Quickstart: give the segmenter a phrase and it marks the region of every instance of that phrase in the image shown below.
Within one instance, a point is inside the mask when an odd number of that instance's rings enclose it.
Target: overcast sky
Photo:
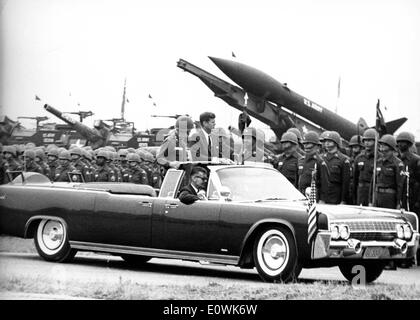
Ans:
[[[237,125],[238,112],[219,99],[197,78],[175,66],[177,61],[182,58],[226,80],[230,81],[207,57],[230,58],[233,50],[237,60],[266,72],[298,93],[333,111],[337,102],[337,83],[341,76],[341,89],[337,112],[355,123],[362,116],[370,125],[374,125],[376,100],[380,97],[385,121],[404,116],[409,119],[401,129],[411,131],[420,139],[420,0],[310,1],[209,1],[41,0],[1,0],[0,77],[0,111],[14,120],[19,116],[48,116],[53,121],[58,120],[41,107],[47,102],[63,111],[92,111],[96,114],[89,120],[114,118],[120,116],[124,78],[127,78],[127,92],[126,119],[135,122],[138,129],[173,125],[173,119],[150,118],[150,114],[191,114],[196,120],[202,111],[215,111],[217,126]],[[34,101],[35,94],[41,98],[42,102]],[[263,126],[254,119],[254,126]]]

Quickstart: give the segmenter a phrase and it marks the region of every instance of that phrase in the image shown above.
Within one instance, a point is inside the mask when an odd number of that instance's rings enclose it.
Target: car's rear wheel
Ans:
[[[285,228],[281,227],[263,229],[257,236],[253,248],[253,255],[254,263],[260,276],[264,281],[271,282],[288,282],[296,280],[301,270],[301,267],[298,263],[296,245],[292,233]]]
[[[67,231],[65,224],[58,220],[50,219],[42,219],[38,225],[34,239],[36,249],[39,255],[48,261],[61,262],[67,262],[73,259],[74,255],[75,255],[77,250],[71,249],[68,239]]]
[[[122,258],[129,264],[135,266],[140,266],[148,262],[151,258],[151,257],[144,256],[138,255],[121,255]]]
[[[363,262],[346,263],[339,265],[339,268],[344,277],[350,282],[354,282],[352,281],[355,280],[359,283],[356,284],[370,283],[376,280],[382,273],[384,269],[385,265],[383,262],[377,261],[361,261]],[[361,266],[363,269],[352,269],[356,266]]]

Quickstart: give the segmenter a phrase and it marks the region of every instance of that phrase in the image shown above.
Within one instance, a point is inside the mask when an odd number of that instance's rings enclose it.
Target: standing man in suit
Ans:
[[[215,127],[216,123],[215,119],[216,117],[214,113],[210,112],[205,112],[200,115],[200,122],[201,128],[191,135],[189,139],[189,145],[193,161],[211,161],[213,157],[218,157],[218,152],[215,152],[215,149],[218,144],[218,139],[216,139],[212,133],[212,131]]]
[[[208,178],[206,169],[202,167],[197,166],[192,169],[190,177],[190,184],[184,187],[180,191],[179,198],[181,202],[188,205],[193,203],[198,200],[207,200],[206,194],[207,184]]]

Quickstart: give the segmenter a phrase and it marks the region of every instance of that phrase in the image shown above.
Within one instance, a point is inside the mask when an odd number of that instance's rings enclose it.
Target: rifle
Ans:
[[[379,135],[375,134],[375,138],[374,155],[374,161],[373,174],[372,193],[373,191],[372,198],[372,205],[375,206],[376,206],[376,181],[377,157],[378,149],[377,151],[378,140],[378,136]]]
[[[407,187],[406,194],[407,200],[406,198],[407,204],[407,211],[410,211],[409,200],[409,181],[410,175],[408,169],[408,165],[406,165],[406,173],[407,179],[406,178]]]

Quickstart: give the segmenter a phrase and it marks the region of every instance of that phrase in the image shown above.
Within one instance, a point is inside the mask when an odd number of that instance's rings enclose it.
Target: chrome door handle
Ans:
[[[141,201],[143,202],[139,202],[143,207],[147,207],[151,208],[152,207],[152,203],[147,201]]]
[[[167,208],[177,208],[178,206],[178,204],[166,204],[165,207],[165,208],[169,209]]]

